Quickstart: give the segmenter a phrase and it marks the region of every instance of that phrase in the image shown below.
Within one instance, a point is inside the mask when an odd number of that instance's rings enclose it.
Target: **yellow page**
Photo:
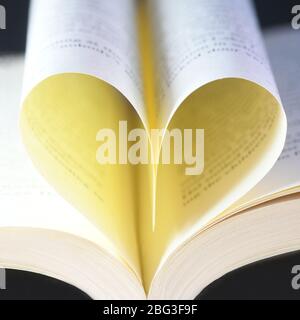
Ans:
[[[300,119],[300,85],[299,78],[300,70],[299,53],[300,47],[299,34],[289,27],[279,27],[270,30],[265,33],[266,43],[272,65],[287,116],[288,124],[287,138],[284,149],[276,164],[264,179],[252,190],[244,197],[237,202],[230,210],[232,212],[284,195],[292,193],[299,192],[300,188],[300,131],[299,127]]]
[[[272,167],[282,151],[286,134],[286,119],[264,48],[254,11],[249,1],[192,0],[188,1],[155,0],[149,2],[148,13],[151,18],[156,72],[155,110],[158,123],[171,129],[205,129],[205,171],[199,176],[186,176],[186,166],[160,165],[157,172],[155,191],[155,220],[144,208],[140,222],[140,232],[144,278],[146,289],[151,288],[151,282],[168,256],[176,252],[176,248],[190,238],[245,194],[263,178]]]
[[[117,131],[120,120],[128,120],[128,129],[137,127],[137,116],[124,97],[109,85],[98,79],[86,75],[72,74],[65,74],[51,77],[39,84],[26,98],[21,115],[21,127],[24,142],[36,166],[46,179],[55,187],[57,191],[83,214],[87,215],[91,220],[104,234],[110,241],[120,256],[139,274],[139,253],[136,227],[137,216],[135,167],[131,165],[100,165],[96,158],[96,151],[100,144],[95,139],[99,128],[110,128]]]
[[[103,232],[122,259],[140,276],[139,250],[137,232],[136,168],[130,164],[120,165],[101,165],[97,162],[96,155],[101,143],[97,141],[97,135],[100,129],[107,128],[118,132],[119,121],[124,120],[128,121],[128,130],[141,126],[137,111],[145,122],[143,101],[142,82],[139,70],[139,57],[136,24],[136,9],[134,0],[114,1],[101,1],[91,0],[87,1],[75,0],[62,1],[58,0],[48,1],[36,1],[32,1],[25,72],[21,126],[24,142],[36,166],[57,191],[83,214],[87,216],[97,228]]]
[[[1,129],[0,138],[0,228],[29,228],[53,230],[71,234],[98,244],[107,249],[111,253],[118,257],[118,253],[104,236],[101,231],[84,216],[66,202],[62,197],[58,196],[51,186],[40,176],[30,161],[20,137],[17,133],[18,129],[19,105],[22,86],[22,77],[24,64],[24,60],[23,56],[9,57],[1,58],[0,67],[0,125]]]

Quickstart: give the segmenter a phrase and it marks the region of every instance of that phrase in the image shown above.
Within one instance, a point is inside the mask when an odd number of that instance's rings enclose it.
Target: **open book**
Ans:
[[[265,37],[288,118],[288,126],[258,23],[250,1],[192,0],[108,1],[53,0],[49,2],[33,0],[31,9],[21,115],[22,144],[17,135],[18,94],[23,63],[21,58],[1,62],[0,74],[1,90],[0,172],[0,266],[34,271],[63,280],[79,288],[95,299],[193,299],[209,284],[226,273],[246,264],[272,256],[300,249],[300,201],[298,194],[300,183],[300,128],[299,41],[297,32],[283,29],[271,32]],[[185,165],[141,164],[98,164],[96,155],[99,144],[96,133],[102,128],[118,129],[119,121],[127,121],[128,128],[145,128],[148,132],[153,128],[200,128],[205,130],[205,164],[201,175],[186,175]],[[149,139],[152,155],[159,155],[159,149]],[[288,127],[288,138],[282,154]],[[28,151],[32,162],[26,156]]]

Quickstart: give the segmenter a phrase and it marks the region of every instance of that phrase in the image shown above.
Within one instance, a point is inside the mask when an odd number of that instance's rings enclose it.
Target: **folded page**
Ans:
[[[279,27],[270,30],[265,33],[267,47],[274,72],[287,116],[288,124],[287,139],[283,152],[275,166],[261,182],[243,198],[234,205],[235,209],[242,208],[283,195],[291,193],[298,192],[300,188],[300,92],[300,69],[299,54],[300,48],[299,33],[294,30],[290,27]]]
[[[122,0],[102,1],[90,0],[82,2],[81,0],[53,1],[35,1],[31,4],[26,63],[23,98],[27,95],[38,83],[50,76],[65,73],[79,73],[91,75],[103,80],[117,88],[130,102],[136,109],[141,117],[146,124],[146,116],[144,107],[143,86],[140,71],[140,62],[138,46],[138,37],[136,25],[136,5],[134,0]]]

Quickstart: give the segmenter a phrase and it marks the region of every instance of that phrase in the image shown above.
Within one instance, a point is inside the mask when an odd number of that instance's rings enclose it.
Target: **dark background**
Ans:
[[[300,291],[296,291],[292,289],[291,284],[292,277],[291,270],[294,265],[300,265],[300,252],[298,252],[262,261],[235,271],[225,276],[209,286],[205,291],[200,294],[198,298],[203,300],[212,299],[300,299]],[[7,290],[0,290],[0,299],[89,299],[86,295],[75,288],[62,282],[40,275],[19,271],[7,270]],[[0,30],[0,54],[14,53],[24,52],[25,48],[28,3],[30,2],[26,0],[0,0],[0,5],[5,5],[7,12],[7,30]],[[262,27],[264,28],[291,22],[291,10],[294,5],[300,4],[300,0],[255,0],[258,14]],[[299,32],[299,42],[300,40],[300,30]]]

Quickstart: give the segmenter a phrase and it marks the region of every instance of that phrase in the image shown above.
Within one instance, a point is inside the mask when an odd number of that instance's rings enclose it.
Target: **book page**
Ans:
[[[300,63],[299,59],[300,45],[300,34],[288,26],[269,30],[265,34],[266,43],[275,76],[287,116],[288,126],[287,138],[284,149],[278,161],[274,167],[262,181],[242,199],[233,207],[241,207],[250,206],[257,202],[261,202],[280,195],[281,193],[286,194],[299,191],[300,183]]]
[[[81,214],[58,195],[40,176],[32,164],[25,150],[18,132],[19,105],[21,97],[22,79],[24,61],[24,57],[2,57],[0,64],[0,179],[0,227],[33,228],[53,230],[68,233],[91,241],[106,249],[112,254],[116,255],[116,251],[113,247],[100,231]]]
[[[140,72],[140,65],[136,24],[136,5],[134,0],[119,0],[106,1],[88,0],[84,1],[78,0],[65,0],[41,1],[33,0],[31,4],[26,63],[23,98],[40,82],[50,76],[65,73],[81,73],[91,75],[103,80],[115,87],[125,96],[136,109],[142,119],[146,122],[146,117],[144,108],[143,87]]]
[[[250,0],[234,0],[230,1],[210,0],[191,0],[187,1],[155,0],[150,2],[150,11],[152,22],[153,33],[156,45],[157,97],[157,115],[165,125],[183,101],[194,91],[207,83],[224,78],[240,78],[249,80],[259,84],[271,92],[274,96],[278,97],[277,90],[265,51],[254,9]]]
[[[116,165],[98,163],[97,154],[102,142],[98,137],[98,131],[107,128],[117,134],[120,121],[128,121],[128,130],[142,126],[140,117],[145,121],[143,105],[143,86],[139,70],[140,66],[136,25],[136,5],[134,0],[123,0],[102,1],[92,0],[40,1],[34,0],[31,8],[25,69],[23,100],[20,123],[24,143],[35,166],[58,193],[84,215],[106,236],[126,262],[138,273],[140,269],[139,260],[139,252],[136,228],[137,215],[135,182],[136,176],[135,168],[129,163]],[[122,142],[116,141],[117,149]]]
[[[266,53],[254,11],[249,0],[223,1],[219,0],[161,1],[150,2],[156,57],[157,91],[156,113],[163,125],[168,124],[168,129],[205,129],[204,153],[200,155],[204,160],[204,171],[199,175],[190,176],[185,173],[186,165],[179,166],[171,165],[158,165],[156,184],[155,226],[150,230],[151,222],[148,218],[149,214],[144,213],[140,228],[144,255],[142,259],[147,290],[151,285],[151,281],[167,257],[175,253],[177,248],[204,228],[253,188],[271,169],[279,157],[284,145],[287,124],[285,115]]]
[[[98,230],[107,237],[125,261],[135,270],[139,270],[139,254],[136,227],[137,216],[135,180],[136,175],[134,166],[130,163],[122,164],[98,163],[97,154],[100,147],[105,144],[97,140],[97,136],[102,128],[108,128],[114,132],[118,132],[119,121],[128,120],[128,131],[136,127],[136,115],[128,102],[118,91],[99,79],[85,75],[73,74],[63,74],[46,79],[32,90],[25,100],[20,117],[20,125],[23,142],[35,166],[42,175],[59,194],[92,222]],[[119,148],[120,143],[116,142],[115,148]]]

